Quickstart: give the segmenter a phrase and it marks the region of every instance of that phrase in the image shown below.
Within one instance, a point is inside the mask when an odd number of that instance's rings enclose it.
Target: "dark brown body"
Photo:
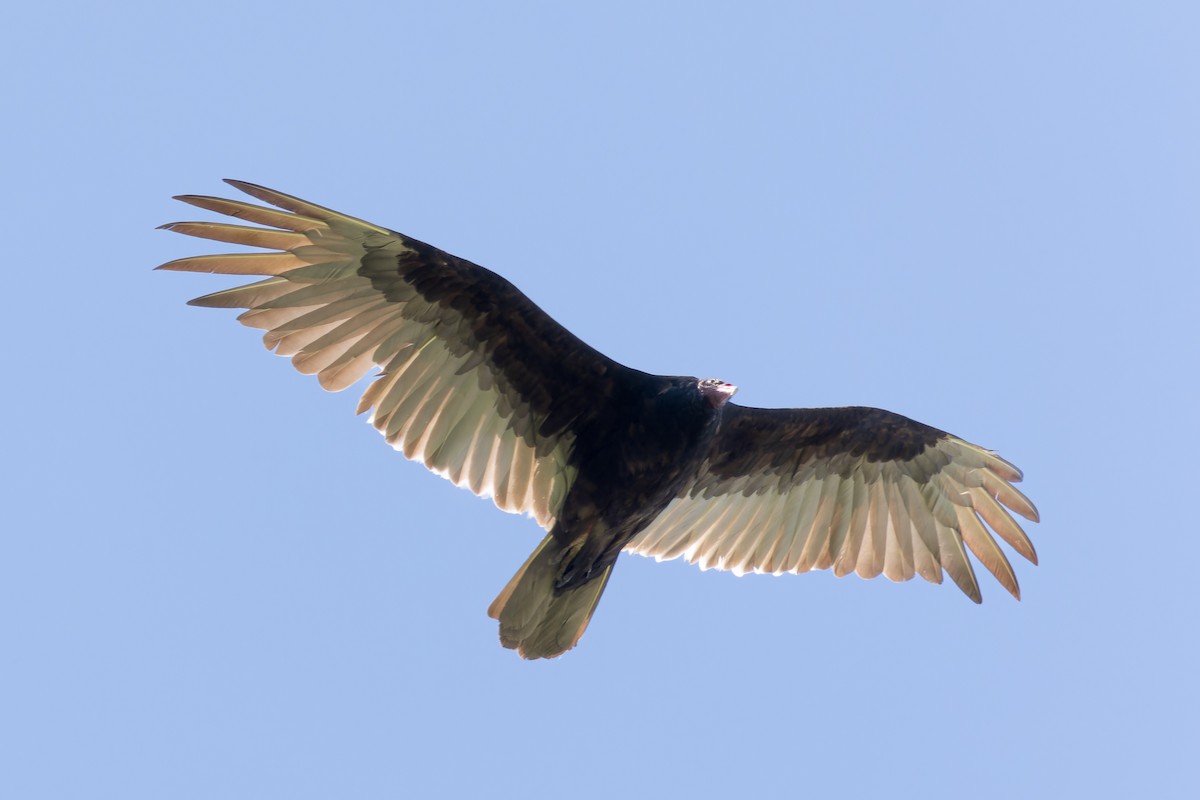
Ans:
[[[559,591],[582,585],[614,564],[623,547],[667,506],[694,477],[716,431],[721,412],[699,392],[697,378],[671,378],[657,391],[643,391],[653,386],[639,386],[605,409],[605,413],[581,430],[575,451],[579,470],[551,536],[567,555],[555,589]]]

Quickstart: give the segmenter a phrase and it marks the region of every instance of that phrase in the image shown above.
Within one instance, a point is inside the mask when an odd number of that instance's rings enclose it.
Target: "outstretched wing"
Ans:
[[[838,577],[854,572],[867,579],[883,574],[898,582],[918,575],[940,584],[944,569],[969,598],[980,603],[981,593],[965,549],[969,549],[1016,598],[1020,593],[1014,571],[988,527],[1031,562],[1037,563],[1033,545],[1005,507],[1030,520],[1039,520],[1035,506],[1011,484],[1021,479],[1021,471],[997,455],[944,432],[889,412],[871,408],[773,409],[748,408],[727,404],[720,428],[698,477],[652,524],[627,544],[626,550],[662,561],[682,556],[701,567],[776,574],[832,568]]]
[[[192,300],[194,306],[249,309],[238,318],[243,324],[265,330],[264,344],[332,391],[348,388],[376,366],[382,370],[362,395],[358,412],[371,410],[371,423],[404,455],[479,495],[490,496],[503,511],[530,513],[544,527],[550,528],[575,473],[570,459],[575,429],[623,382],[654,380],[604,357],[558,324],[505,279],[485,269],[406,236],[263,187],[237,181],[227,182],[276,208],[212,197],[180,196],[181,201],[265,227],[209,222],[181,222],[162,226],[176,232],[275,251],[192,257],[169,262],[159,269],[264,276],[262,280]]]

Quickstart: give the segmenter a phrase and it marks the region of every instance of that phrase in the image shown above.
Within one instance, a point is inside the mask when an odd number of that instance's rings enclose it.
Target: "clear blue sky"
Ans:
[[[18,798],[639,797],[820,796],[1022,797],[1199,796],[1196,584],[1200,215],[1200,13],[1194,3],[1045,3],[605,4],[588,13],[554,4],[240,2],[75,4],[10,9],[2,65],[6,256],[3,526],[0,540],[0,796]],[[721,376],[742,386],[739,402],[763,406],[875,404],[990,446],[1023,468],[1044,522],[1030,526],[1042,566],[1015,563],[1025,595],[1018,604],[990,579],[978,608],[951,587],[814,575],[744,578],[624,557],[581,647],[555,662],[526,663],[500,647],[485,609],[542,533],[403,460],[353,413],[357,393],[326,394],[223,312],[186,308],[183,301],[230,284],[220,278],[150,272],[158,263],[207,249],[154,226],[204,214],[169,200],[174,193],[223,193],[222,176],[265,183],[411,234],[501,272],[588,343],[645,371]]]

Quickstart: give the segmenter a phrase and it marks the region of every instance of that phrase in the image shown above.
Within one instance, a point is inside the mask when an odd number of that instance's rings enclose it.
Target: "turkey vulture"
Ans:
[[[836,575],[941,581],[944,570],[973,602],[982,598],[967,549],[1019,600],[1015,571],[987,527],[1034,564],[1035,548],[1007,509],[1037,522],[1035,506],[1013,486],[1022,472],[992,452],[894,413],[872,408],[759,409],[728,402],[736,387],[721,380],[649,375],[613,361],[572,335],[501,276],[407,236],[261,186],[230,180],[229,184],[272,207],[207,196],[179,196],[184,203],[251,223],[178,222],[163,229],[271,251],[175,259],[160,269],[260,276],[261,280],[194,299],[191,305],[243,309],[241,323],[265,330],[264,343],[330,391],[344,390],[378,367],[358,406],[392,446],[439,474],[510,512],[530,514],[549,533],[489,607],[503,645],[530,659],[558,656],[578,643],[622,551],[668,560],[682,556],[703,568],[776,574],[832,568]]]

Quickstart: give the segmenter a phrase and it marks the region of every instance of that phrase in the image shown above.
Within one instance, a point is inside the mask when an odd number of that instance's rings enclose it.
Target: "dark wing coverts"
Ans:
[[[626,550],[662,561],[682,556],[701,567],[776,574],[833,568],[838,577],[854,572],[867,579],[883,574],[898,582],[918,575],[940,584],[943,568],[967,595],[978,603],[982,597],[963,543],[1015,597],[1020,595],[1015,573],[983,521],[1024,557],[1037,563],[1032,544],[1004,506],[1036,522],[1037,510],[1011,483],[1021,479],[1020,471],[993,453],[938,430],[890,412],[869,408],[788,409],[748,408],[727,404],[720,429],[697,479],[651,525],[631,541]]]
[[[316,374],[324,388],[336,391],[352,385],[376,365],[382,370],[362,396],[358,411],[371,410],[371,422],[395,448],[474,493],[492,497],[501,510],[531,513],[543,527],[550,528],[574,475],[569,459],[573,441],[572,424],[591,414],[622,381],[652,380],[599,354],[554,321],[505,279],[483,268],[398,233],[253,184],[228,182],[278,209],[212,197],[180,196],[187,203],[271,228],[204,222],[176,222],[162,227],[195,236],[283,252],[199,256],[169,262],[160,269],[263,276],[267,279],[192,300],[193,305],[249,309],[238,318],[243,324],[265,330],[264,343],[305,374]]]

